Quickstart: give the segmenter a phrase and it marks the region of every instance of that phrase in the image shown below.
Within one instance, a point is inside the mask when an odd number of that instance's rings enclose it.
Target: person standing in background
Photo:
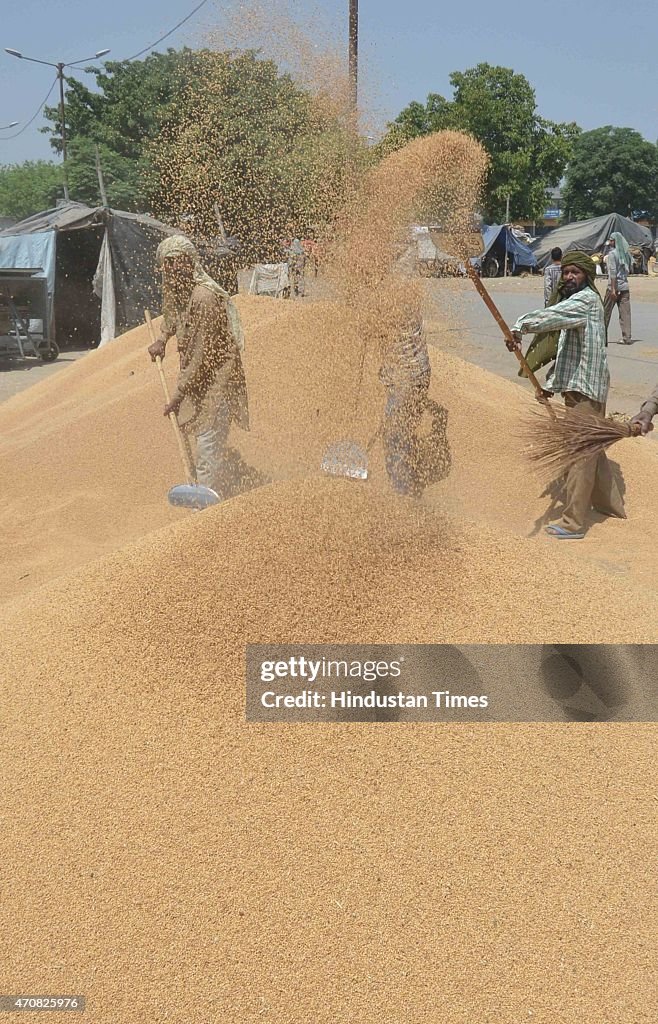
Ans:
[[[544,306],[547,307],[560,281],[562,274],[562,268],[561,264],[562,256],[562,250],[558,247],[554,247],[551,252],[551,261],[544,270]]]
[[[305,294],[305,278],[306,256],[303,245],[299,237],[294,237],[291,242],[287,255],[288,269],[290,288],[290,298],[297,297],[302,298]]]
[[[630,292],[628,281],[628,275],[632,267],[632,257],[626,240],[620,232],[614,232],[609,241],[610,250],[607,259],[608,285],[604,300],[605,322],[606,330],[608,330],[613,308],[617,305],[622,338],[619,344],[631,345],[631,315]]]

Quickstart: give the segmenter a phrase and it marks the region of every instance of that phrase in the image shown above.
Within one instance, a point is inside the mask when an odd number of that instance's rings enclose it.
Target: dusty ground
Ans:
[[[88,349],[72,350],[62,350],[56,361],[49,363],[33,358],[27,358],[0,356],[0,402],[42,380],[47,379],[70,365],[88,352]]]

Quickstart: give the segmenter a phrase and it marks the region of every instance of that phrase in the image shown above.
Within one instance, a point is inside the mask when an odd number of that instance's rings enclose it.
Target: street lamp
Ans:
[[[16,121],[14,121],[5,126],[0,127],[0,131],[15,127],[20,123]]]
[[[64,68],[72,67],[90,60],[99,58],[109,53],[110,49],[103,49],[98,51],[91,57],[69,62],[51,62],[24,56],[21,52],[10,48],[5,48],[5,52],[17,58],[54,67],[57,72],[57,78],[59,82],[61,128],[63,163],[64,194],[65,200],[69,199],[68,183],[66,165],[67,157],[64,98]]]

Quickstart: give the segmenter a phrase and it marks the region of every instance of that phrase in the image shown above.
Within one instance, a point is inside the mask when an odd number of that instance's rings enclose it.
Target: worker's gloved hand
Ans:
[[[652,419],[654,418],[647,412],[640,412],[633,417],[630,422],[631,430],[634,435],[645,435],[654,429]]]
[[[522,347],[522,335],[517,331],[511,331],[513,341],[506,339],[506,346],[510,352],[521,351]]]
[[[175,397],[164,407],[164,417],[168,416],[172,413],[177,416],[182,401],[182,397]]]
[[[165,339],[161,336],[147,348],[153,362],[157,357],[164,358],[166,345]]]

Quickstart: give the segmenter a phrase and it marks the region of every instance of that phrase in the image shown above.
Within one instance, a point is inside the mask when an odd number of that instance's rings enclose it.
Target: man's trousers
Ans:
[[[613,474],[611,464],[603,451],[598,455],[575,463],[567,472],[565,506],[559,526],[572,533],[580,533],[584,531],[587,516],[592,507],[601,513],[619,518],[625,518],[623,499],[618,482]],[[602,417],[605,412],[605,406],[578,392],[566,392],[563,396],[565,405],[574,415],[597,416]]]
[[[620,327],[622,335],[622,339],[625,344],[631,344],[631,316],[630,293],[628,290],[617,293],[617,298],[613,299],[612,295],[609,289],[606,292],[604,300],[604,308],[606,329],[608,329],[610,323],[613,307],[618,306]]]
[[[215,491],[222,500],[231,496],[232,490],[235,484],[227,457],[227,444],[231,421],[231,411],[227,400],[223,395],[218,403],[211,423],[204,431],[196,435],[196,456],[194,460],[196,472],[196,482]]]

